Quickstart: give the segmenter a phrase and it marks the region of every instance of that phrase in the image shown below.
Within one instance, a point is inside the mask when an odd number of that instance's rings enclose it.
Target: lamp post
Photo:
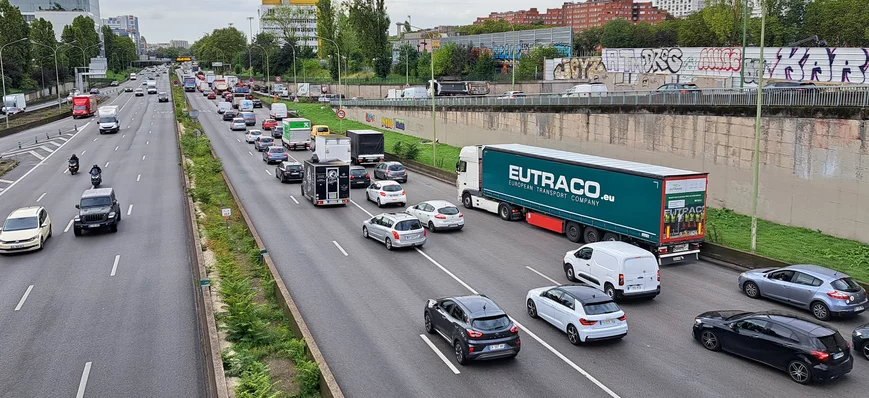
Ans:
[[[82,52],[84,65],[82,66],[83,68],[86,66],[87,58],[85,51],[86,49],[88,50],[91,48],[95,47],[99,47],[102,43],[98,43],[86,47],[82,47],[77,45],[70,44],[73,42],[67,44],[73,47],[80,49]],[[84,90],[84,77],[82,77],[82,87],[81,85],[80,90],[83,94]]]
[[[748,9],[747,4],[748,0],[742,0],[742,6],[743,28],[742,47],[740,60],[742,64],[740,68],[740,89],[744,89],[745,78],[744,74],[745,66],[745,55],[747,32]],[[764,45],[761,43],[761,47]]]
[[[249,22],[250,43],[253,44],[252,27],[252,20],[255,18],[251,16],[247,18]],[[250,51],[249,52],[249,78],[252,78],[252,55]]]
[[[2,60],[2,51],[8,46],[28,39],[25,37],[20,39],[10,42],[0,47],[0,78],[2,78],[3,97],[2,101],[5,107],[6,90],[5,83],[5,75]],[[5,115],[6,125],[7,129],[9,126],[9,117],[8,112]]]
[[[510,25],[512,30],[514,34],[514,39],[516,39],[516,42],[511,52],[511,73],[512,77],[511,90],[515,91],[515,78],[516,56],[516,48],[519,42],[518,39],[514,24],[511,21]]]
[[[55,67],[56,77],[56,92],[58,100],[58,109],[62,108],[61,107],[60,89],[59,72],[57,58],[57,52],[61,46],[65,45],[68,43],[63,43],[53,48],[53,49],[49,46],[31,40],[31,43],[48,48],[53,50],[54,56]]]
[[[266,86],[268,86],[268,83],[270,79],[269,68],[269,58],[268,53],[264,47],[258,44],[252,42],[251,46],[256,46],[263,50],[264,56],[265,54],[266,68]]]
[[[763,73],[761,68],[761,73],[758,73],[757,94],[755,129],[755,137],[753,159],[753,188],[751,230],[751,248],[752,252],[756,251],[757,227],[757,209],[759,190],[759,166],[760,144],[761,114],[762,106],[763,78]],[[765,21],[766,12],[762,6],[761,11],[761,25],[759,62],[762,66],[764,62]]]
[[[430,55],[431,78],[429,83],[431,96],[432,114],[433,140],[432,149],[433,147],[433,166],[437,167],[437,149],[438,141],[437,137],[436,120],[435,84],[434,73],[434,60],[433,56],[434,50],[434,41],[431,40],[432,44],[431,57]],[[423,30],[423,29],[411,25],[411,28]]]
[[[336,50],[337,54],[338,68],[338,78],[339,82],[338,83],[340,88],[342,87],[341,78],[341,61],[340,48],[336,41],[331,39],[319,36],[314,35],[313,37],[324,40],[328,41],[335,45]],[[342,96],[339,92],[338,96],[339,102],[339,110],[341,110],[343,102],[342,101]],[[339,119],[339,130],[343,130],[343,119]]]

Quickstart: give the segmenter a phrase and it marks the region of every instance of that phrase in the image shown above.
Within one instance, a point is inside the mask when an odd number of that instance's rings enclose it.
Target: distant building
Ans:
[[[675,17],[684,17],[699,11],[703,9],[708,1],[705,0],[652,0],[654,6],[666,11],[671,15]],[[750,1],[754,0],[747,0]]]
[[[632,0],[593,0],[579,3],[566,2],[560,7],[546,9],[546,13],[539,13],[536,8],[522,11],[513,11],[497,13],[492,13],[487,17],[478,18],[473,24],[480,24],[487,20],[503,20],[517,24],[528,24],[539,22],[551,27],[571,27],[578,30],[605,25],[609,21],[616,19],[624,19],[634,23],[646,22],[655,23],[662,21],[667,16],[667,12],[656,7],[650,2],[636,2]],[[695,0],[658,0],[678,2]],[[706,0],[696,0],[702,2]]]
[[[190,48],[190,43],[186,40],[170,40],[169,45],[171,47],[185,48],[186,49]]]
[[[94,22],[97,32],[101,35],[100,29],[102,24],[100,13],[99,0],[9,0],[12,6],[18,7],[24,17],[28,23],[36,19],[41,18],[52,23],[53,29],[57,40],[60,40],[63,29],[66,25],[70,25],[77,16],[82,15],[91,18]]]
[[[312,48],[316,52],[319,46],[319,41],[316,37],[317,33],[317,4],[319,0],[262,0],[262,4],[259,8],[258,12],[259,22],[259,32],[271,33],[277,38],[280,43],[283,43],[284,32],[280,26],[269,21],[267,17],[274,8],[283,6],[292,7],[297,17],[293,27],[294,35],[298,40],[298,44]]]
[[[488,20],[503,20],[515,24],[528,24],[543,21],[543,15],[539,14],[537,8],[532,8],[528,10],[497,12],[490,13],[489,17],[482,17],[477,19],[473,24],[480,24]]]
[[[113,33],[119,36],[130,37],[136,45],[138,54],[143,54],[145,50],[145,47],[141,40],[141,36],[138,24],[138,17],[131,15],[122,15],[122,16],[103,18],[103,24],[111,28]]]

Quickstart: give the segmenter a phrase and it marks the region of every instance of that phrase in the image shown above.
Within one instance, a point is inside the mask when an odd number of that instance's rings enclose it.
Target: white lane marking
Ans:
[[[0,179],[0,183],[12,184],[14,181],[7,180],[3,179]]]
[[[69,141],[68,140],[67,138],[60,137],[55,138],[61,140],[65,142],[65,141]]]
[[[148,134],[151,134],[151,130],[149,130]]]
[[[55,152],[54,151],[54,150],[47,147],[43,145],[39,147],[39,148],[44,150],[48,152],[49,153]]]
[[[40,202],[42,198],[47,194],[45,193],[44,193],[40,195],[36,201],[36,202]]]
[[[143,155],[142,160],[145,160],[146,155]]]
[[[351,199],[350,202],[351,203],[364,212],[370,217],[373,217],[373,214],[368,211],[358,204]]]
[[[104,167],[107,168],[110,163],[110,162],[107,161],[107,162]]]
[[[342,247],[338,242],[333,240],[333,244],[339,249],[344,256],[349,256],[348,254]]]
[[[81,378],[79,386],[77,393],[76,398],[83,398],[85,391],[90,371],[92,362],[86,362]]]
[[[87,150],[83,150],[81,154],[84,155],[86,151]]]
[[[65,233],[69,231],[69,230],[72,226],[74,221],[74,219],[71,219],[67,225],[63,232]]]
[[[149,141],[146,141],[146,145],[149,145]]]
[[[113,150],[117,151],[119,147],[120,146],[115,146],[117,147]]]
[[[241,143],[239,142],[241,142],[240,139],[236,138],[237,142]]]
[[[298,205],[299,203],[294,196],[291,195],[290,197],[293,201],[294,202]]]
[[[136,181],[139,182],[141,177],[141,174],[138,174],[137,177]]]
[[[248,151],[251,156],[253,156],[252,152]]]
[[[53,141],[49,141],[45,143],[48,144],[52,145],[56,147],[60,147],[61,144],[59,144]]]
[[[45,160],[47,158],[43,156],[36,152],[31,150],[29,153],[34,156],[41,160]]]
[[[96,142],[99,137],[95,137],[93,140],[93,142]]]
[[[133,204],[130,204],[128,208],[127,216],[130,216],[131,212],[133,208]]]
[[[116,255],[114,261],[110,276],[112,276],[112,277],[116,275],[117,268],[119,263],[120,255]]]
[[[39,166],[45,163],[53,154],[58,153],[55,151],[50,154],[46,157],[41,160],[38,164],[29,170],[22,176],[3,190],[0,192],[0,196],[1,196],[8,192],[10,189],[29,175]],[[91,122],[87,122],[83,127],[70,137],[70,139],[78,135],[78,133],[84,129]],[[68,143],[70,141],[67,141],[58,148],[58,150]]]
[[[123,137],[121,138],[125,138],[125,134],[121,136]]]
[[[424,341],[436,354],[450,369],[456,375],[460,374],[460,372],[446,357],[424,334],[420,334],[420,336]]]
[[[535,273],[551,282],[556,285],[560,286],[562,284],[536,270],[529,266],[526,266],[527,269]]]
[[[14,310],[15,311],[19,311],[28,297],[32,290],[34,286],[35,285],[30,285],[26,290]]]
[[[266,169],[265,172],[269,175],[271,176],[272,175],[268,169]]]

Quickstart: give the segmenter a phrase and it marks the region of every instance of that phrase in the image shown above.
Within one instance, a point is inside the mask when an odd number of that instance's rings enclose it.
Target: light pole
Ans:
[[[327,38],[314,35],[313,37],[328,41],[335,45],[336,50],[337,54],[338,68],[338,80],[339,88],[343,91],[341,80],[341,61],[340,48],[336,41],[332,39]],[[341,93],[338,94],[339,104],[339,110],[343,109],[342,106],[343,102],[342,101],[342,97]],[[343,119],[339,119],[339,130],[343,130]]]
[[[4,69],[2,61],[2,51],[8,46],[28,39],[25,37],[20,39],[10,42],[0,47],[0,78],[2,78],[3,97],[2,100],[4,107],[5,105],[6,92],[5,81],[5,76]],[[7,129],[9,126],[9,116],[8,111],[5,115],[6,125]]]
[[[68,44],[69,43],[63,43],[53,48],[55,66],[56,78],[56,83],[57,89],[56,87],[58,102],[58,109],[62,108],[61,107],[60,89],[59,72],[57,58],[57,52],[61,46]],[[51,47],[31,40],[31,43],[42,46],[47,48],[52,49]]]
[[[510,25],[512,30],[514,34],[514,38],[516,42],[513,48],[511,59],[511,71],[512,77],[511,90],[515,91],[515,79],[516,57],[516,46],[518,46],[519,41],[516,35],[515,26],[511,21]]]
[[[71,44],[72,42],[70,43],[66,43],[69,45],[76,48],[80,49],[82,52],[84,65],[81,67],[84,68],[87,64],[87,57],[85,51],[87,49],[89,50],[90,48],[97,47],[101,45],[101,43],[96,43],[96,44],[85,47],[83,47]],[[84,77],[82,77],[82,87],[81,85],[80,90],[83,94],[84,90]]]
[[[248,21],[249,21],[249,25],[250,43],[253,44],[252,27],[252,20],[255,18],[251,16],[252,17],[247,17]],[[252,78],[252,55],[250,51],[249,52],[249,78]]]
[[[251,46],[256,46],[263,50],[264,56],[265,54],[266,68],[266,86],[268,86],[268,83],[270,79],[269,68],[269,58],[268,53],[264,47],[258,44],[252,42]]]
[[[753,187],[752,210],[751,235],[751,252],[756,251],[757,228],[757,209],[759,190],[759,166],[760,144],[760,139],[763,81],[763,73],[761,67],[761,73],[758,73],[756,114],[755,127],[755,136],[753,160]],[[761,66],[764,62],[765,22],[766,11],[761,6],[761,22],[760,51],[759,60]]]
[[[433,166],[437,167],[437,149],[438,141],[437,137],[436,120],[435,84],[434,73],[434,60],[433,56],[434,50],[433,40],[431,40],[432,44],[432,49],[430,59],[431,75],[431,79],[429,83],[430,87],[432,111],[433,140],[433,146],[432,144],[433,152]],[[411,28],[423,30],[423,29],[411,25]]]
[[[743,11],[742,15],[743,19],[743,31],[741,56],[740,79],[740,89],[744,89],[745,78],[744,74],[745,66],[745,55],[747,32],[748,9],[747,4],[748,0],[742,0],[742,5]],[[761,43],[761,47],[764,45]]]

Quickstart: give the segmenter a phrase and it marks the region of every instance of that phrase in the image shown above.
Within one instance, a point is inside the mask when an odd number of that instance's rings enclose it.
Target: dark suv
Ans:
[[[471,360],[477,360],[515,357],[520,351],[521,343],[517,327],[502,309],[498,307],[493,300],[483,295],[466,296],[437,299],[429,299],[424,312],[425,328],[428,334],[438,333],[451,344],[456,360],[461,366]]]
[[[113,188],[97,188],[84,191],[81,197],[80,203],[75,206],[79,210],[79,214],[75,216],[73,231],[75,236],[80,236],[83,230],[102,228],[108,227],[113,232],[117,232],[119,222],[121,221],[121,213],[120,206],[116,198]]]

